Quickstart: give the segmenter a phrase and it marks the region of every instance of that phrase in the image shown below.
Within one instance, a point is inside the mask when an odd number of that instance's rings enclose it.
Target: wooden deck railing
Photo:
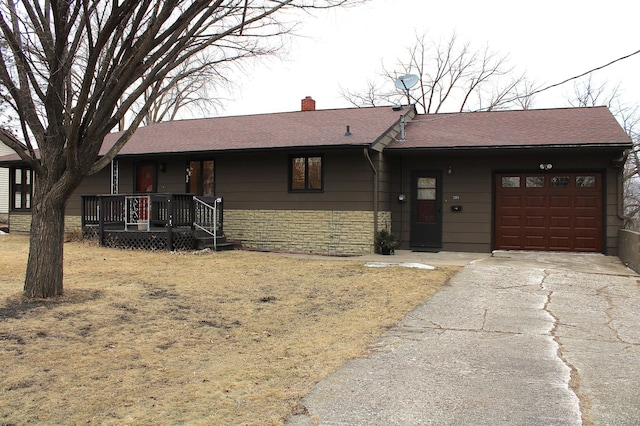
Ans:
[[[193,194],[119,194],[115,195],[83,195],[81,205],[81,220],[83,230],[89,227],[97,228],[99,240],[103,244],[105,231],[153,231],[166,230],[169,243],[171,239],[172,230],[178,228],[194,228],[194,223],[201,205],[201,201],[195,202]],[[222,207],[220,202],[218,213],[214,219],[217,223],[216,228],[221,234],[223,229],[222,218]],[[215,197],[210,199],[199,197],[204,202],[215,201]]]
[[[199,230],[209,235],[213,238],[213,242],[214,250],[217,250],[217,243],[218,237],[223,235],[222,231],[223,219],[223,202],[222,198],[211,197],[207,198],[194,196],[194,220],[193,224],[194,228]]]

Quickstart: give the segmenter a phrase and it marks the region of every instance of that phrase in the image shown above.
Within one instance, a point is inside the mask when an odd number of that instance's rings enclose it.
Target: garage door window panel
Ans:
[[[529,188],[543,188],[545,184],[545,178],[542,176],[527,176],[526,179],[526,187]]]
[[[596,186],[596,177],[594,176],[576,176],[576,187],[581,188],[595,188]]]
[[[570,186],[570,184],[571,180],[569,176],[555,176],[551,178],[551,187],[556,188],[565,188]]]
[[[504,188],[519,188],[520,186],[520,177],[518,176],[508,176],[506,177],[502,177],[502,181],[501,179],[503,189]]]

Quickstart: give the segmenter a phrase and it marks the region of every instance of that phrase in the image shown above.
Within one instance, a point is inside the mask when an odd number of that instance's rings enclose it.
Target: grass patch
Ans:
[[[0,424],[212,424],[281,425],[291,414],[303,409],[298,402],[315,383],[340,367],[348,359],[366,356],[368,348],[379,336],[446,283],[461,268],[439,267],[432,271],[404,268],[366,268],[363,261],[288,257],[273,254],[236,251],[204,254],[131,251],[102,248],[92,243],[74,241],[65,244],[65,295],[51,300],[26,300],[21,296],[28,249],[27,236],[5,235],[0,238]]]

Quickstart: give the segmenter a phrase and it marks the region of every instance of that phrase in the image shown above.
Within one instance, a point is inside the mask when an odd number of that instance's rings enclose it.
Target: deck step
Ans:
[[[211,235],[203,236],[199,236],[195,236],[196,249],[201,250],[206,248],[213,249],[214,247],[214,239]],[[232,242],[227,242],[226,237],[224,236],[217,236],[216,247],[217,251],[232,250],[235,248],[235,244]]]

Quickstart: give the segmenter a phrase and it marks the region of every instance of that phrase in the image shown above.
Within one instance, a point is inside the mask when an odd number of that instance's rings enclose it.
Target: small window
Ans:
[[[506,177],[502,177],[502,187],[505,188],[516,188],[520,187],[520,177],[518,176],[508,176]]]
[[[568,176],[556,176],[551,178],[551,186],[557,188],[565,187],[569,187],[570,185],[570,177]]]
[[[290,161],[290,176],[289,191],[306,191],[319,192],[323,190],[323,165],[322,156],[314,155],[316,156],[304,156],[292,157]]]
[[[419,177],[417,180],[416,221],[422,223],[435,223],[437,219],[437,179],[434,177]]]
[[[544,187],[544,179],[546,179],[542,176],[529,176],[527,177],[526,178],[526,187],[529,188],[540,188]]]
[[[596,187],[596,177],[594,176],[576,176],[576,187],[581,188],[591,187]]]
[[[11,210],[30,210],[32,206],[33,182],[34,175],[32,170],[28,168],[13,168],[10,175],[11,195]]]

